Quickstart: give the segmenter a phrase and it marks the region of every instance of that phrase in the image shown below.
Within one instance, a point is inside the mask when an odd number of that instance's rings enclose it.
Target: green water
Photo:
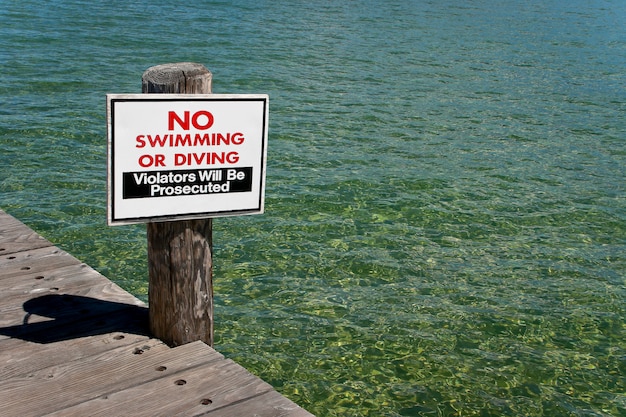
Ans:
[[[7,1],[0,10],[0,206],[136,295],[147,301],[145,226],[106,227],[106,93],[140,93],[141,72],[155,64],[184,61],[201,62],[214,73],[214,93],[269,93],[270,125],[265,215],[217,219],[214,223],[216,348],[275,386],[282,393],[319,416],[626,416],[626,365],[626,192],[626,3],[616,0],[463,2],[447,1],[204,1],[179,5],[162,2]]]

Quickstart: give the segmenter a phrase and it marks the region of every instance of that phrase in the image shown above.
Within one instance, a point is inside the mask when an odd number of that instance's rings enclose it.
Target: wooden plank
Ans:
[[[144,305],[144,303],[128,293],[115,284],[104,277],[96,271],[83,264],[74,264],[50,270],[42,271],[34,269],[24,271],[20,274],[0,280],[3,290],[0,294],[0,311],[3,311],[3,304],[7,308],[18,305],[28,299],[47,294],[70,293],[87,297],[96,297],[118,302],[136,305]]]
[[[25,251],[4,257],[0,257],[0,268],[2,269],[1,284],[4,288],[11,289],[16,286],[20,291],[27,281],[36,280],[38,285],[45,282],[58,281],[70,278],[75,278],[81,274],[90,274],[96,271],[57,248],[53,246],[45,248],[35,249],[31,251]],[[107,280],[103,276],[102,280]]]
[[[114,349],[130,345],[140,345],[145,344],[150,340],[148,336],[138,334],[122,332],[112,332],[92,336],[69,339],[53,343],[42,343],[30,342],[19,339],[9,338],[0,341],[0,381],[21,376],[26,376],[34,371],[96,355]]]
[[[273,390],[256,397],[252,397],[246,400],[215,411],[203,414],[212,417],[239,417],[243,416],[266,417],[313,417],[315,416],[299,406],[276,391]],[[183,414],[176,414],[177,417],[188,416],[193,414]],[[196,417],[201,414],[194,414]]]
[[[312,415],[276,392],[272,386],[259,379],[231,360],[226,359],[209,365],[189,369],[121,391],[101,396],[97,398],[51,414],[49,416],[82,416],[89,415],[90,417],[123,415],[142,416],[162,415],[173,416],[244,416],[249,415],[275,417],[284,416],[303,417]]]
[[[0,404],[5,415],[26,417],[49,414],[95,398],[173,374],[186,368],[206,365],[217,360],[223,360],[223,356],[203,343],[195,342],[182,346],[177,349],[170,349],[160,341],[159,344],[139,354],[140,346],[130,346],[111,350],[98,355],[32,372],[28,375],[0,382]]]
[[[27,273],[31,274],[35,273],[44,274],[49,271],[71,265],[78,265],[83,264],[75,258],[58,248],[54,246],[45,247],[0,256],[0,268],[3,272],[0,276],[0,282],[12,278],[22,276]]]
[[[48,246],[52,245],[49,241],[36,233],[21,222],[0,209],[0,256],[11,254],[25,250]]]
[[[270,385],[248,373],[233,361],[225,359],[206,366],[187,369],[125,390],[112,393],[58,412],[51,415],[76,416],[103,416],[122,415],[145,416],[154,415],[157,409],[159,415],[198,415],[229,406],[235,403],[272,390]]]
[[[118,304],[146,307],[144,303],[128,293],[90,268],[86,268],[82,265],[73,265],[51,271],[43,275],[36,271],[2,281],[3,289],[0,293],[0,326],[21,323],[26,313],[30,314],[29,322],[36,322],[35,315],[39,313],[44,313],[44,305],[39,306],[39,311],[35,311],[36,300],[60,298],[66,295],[72,295],[76,299],[71,303],[67,303],[66,309],[71,309],[72,305],[90,310],[89,300],[93,300],[93,304],[107,304],[111,306]],[[54,307],[60,308],[64,305],[58,304],[48,306],[49,311]],[[62,312],[55,312],[54,316],[59,316]],[[79,299],[83,299],[85,302],[79,303]],[[77,310],[72,313],[77,315]]]

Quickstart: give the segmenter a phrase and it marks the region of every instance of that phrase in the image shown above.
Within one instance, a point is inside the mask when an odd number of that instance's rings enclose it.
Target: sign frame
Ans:
[[[269,96],[265,94],[107,94],[107,222],[108,226],[155,222],[259,214],[264,212],[269,114]]]

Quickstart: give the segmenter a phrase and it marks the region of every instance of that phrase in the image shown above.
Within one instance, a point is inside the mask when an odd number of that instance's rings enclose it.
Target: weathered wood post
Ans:
[[[213,299],[212,276],[212,220],[206,219],[147,223],[149,282],[149,313],[150,329],[153,335],[171,346],[176,346],[202,339],[209,346],[213,346]],[[146,70],[142,77],[142,93],[164,93],[207,94],[211,93],[212,75],[203,65],[185,62],[154,66]]]

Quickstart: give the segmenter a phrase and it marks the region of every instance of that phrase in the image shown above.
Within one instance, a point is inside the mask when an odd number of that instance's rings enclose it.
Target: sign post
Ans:
[[[262,213],[264,209],[264,196],[268,119],[268,97],[264,95],[211,95],[211,74],[203,65],[191,63],[177,63],[150,67],[142,76],[142,94],[107,94],[109,150],[108,179],[108,225],[147,223],[149,274],[149,305],[150,331],[172,347],[199,340],[213,346],[212,217]]]

